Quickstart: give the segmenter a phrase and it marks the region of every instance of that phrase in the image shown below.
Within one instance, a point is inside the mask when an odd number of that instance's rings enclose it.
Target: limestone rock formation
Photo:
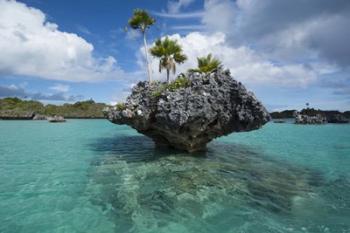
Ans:
[[[31,111],[26,111],[8,110],[0,110],[0,119],[3,120],[30,120],[34,117],[35,113]]]
[[[270,120],[270,116],[264,107],[256,98],[253,93],[247,91],[243,85],[232,78],[229,71],[220,70],[207,74],[202,74],[195,72],[191,72],[182,78],[188,80],[187,85],[183,86],[178,86],[174,85],[170,89],[166,84],[157,82],[157,83],[140,82],[133,89],[131,94],[127,99],[126,103],[117,105],[117,107],[109,108],[105,113],[106,117],[112,122],[118,124],[127,124],[134,128],[139,132],[153,139],[156,145],[167,145],[179,149],[191,152],[203,149],[214,138],[235,132],[248,131],[257,129]]]
[[[35,114],[35,117],[34,115],[33,120],[47,120],[47,116],[39,114]]]
[[[297,114],[295,118],[295,124],[323,124],[327,123],[327,119],[326,117],[321,115],[322,114],[316,114],[315,116],[311,116],[303,114]]]
[[[63,116],[58,116],[56,115],[52,117],[47,117],[47,120],[51,123],[57,123],[66,122],[66,121]]]

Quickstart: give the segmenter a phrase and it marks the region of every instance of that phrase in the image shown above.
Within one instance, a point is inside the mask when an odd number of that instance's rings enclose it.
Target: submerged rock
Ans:
[[[275,120],[272,122],[277,123],[286,123],[286,121],[284,120]]]
[[[125,104],[119,105],[115,108],[111,108],[104,113],[110,121],[117,124],[127,124],[134,128],[139,132],[153,139],[156,145],[167,145],[179,149],[191,152],[203,149],[209,141],[217,137],[229,134],[233,132],[248,131],[257,129],[270,120],[269,114],[264,107],[256,98],[253,93],[249,92],[242,84],[231,77],[229,71],[219,70],[207,75],[193,72],[187,74],[188,85],[178,88],[165,88],[166,84],[157,82],[157,83],[140,82],[133,89]]]
[[[311,206],[317,194],[318,188],[328,186],[322,172],[280,160],[276,160],[263,153],[258,149],[237,144],[217,142],[213,142],[207,151],[197,152],[194,157],[180,151],[170,150],[154,150],[149,140],[141,136],[117,136],[106,151],[112,150],[104,156],[97,157],[95,162],[91,164],[87,189],[91,200],[94,205],[100,205],[109,215],[118,228],[115,232],[128,232],[124,227],[132,228],[131,232],[172,232],[171,228],[175,222],[188,229],[180,232],[271,232],[271,225],[264,226],[264,220],[275,219],[276,215],[297,219],[300,215],[295,216],[294,213],[301,214],[303,206],[308,206],[311,211],[321,212],[318,206]],[[100,142],[95,145],[99,151],[105,146]],[[251,225],[248,229],[246,223],[249,219]],[[302,220],[310,220],[303,215]],[[154,159],[150,158],[150,154],[154,154]],[[145,144],[145,148],[140,148]]]

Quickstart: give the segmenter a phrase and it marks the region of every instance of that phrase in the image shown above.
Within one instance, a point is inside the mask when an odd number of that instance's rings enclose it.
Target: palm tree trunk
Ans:
[[[143,33],[143,37],[145,52],[147,67],[147,69],[149,82],[150,84],[152,80],[151,77],[151,73],[149,61],[148,54],[148,48],[146,40],[146,35],[147,34]]]
[[[171,70],[167,69],[167,82],[169,85],[170,81],[170,71]]]

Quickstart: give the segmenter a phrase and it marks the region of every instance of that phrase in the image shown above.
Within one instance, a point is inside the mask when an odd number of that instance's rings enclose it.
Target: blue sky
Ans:
[[[30,98],[57,104],[92,98],[98,102],[114,103],[123,100],[138,81],[146,79],[144,58],[141,36],[131,30],[124,31],[128,19],[135,8],[147,9],[156,19],[157,23],[148,33],[148,43],[152,44],[157,37],[168,35],[177,40],[183,47],[190,60],[177,67],[180,73],[196,65],[196,57],[211,53],[222,61],[226,68],[230,69],[233,76],[247,86],[271,111],[292,108],[301,109],[307,101],[315,108],[329,109],[350,110],[350,79],[349,75],[350,59],[350,33],[347,27],[350,20],[350,2],[345,0],[300,0],[292,1],[270,0],[263,1],[253,0],[207,0],[203,1],[185,0],[112,1],[108,0],[92,1],[24,0],[20,1],[0,0],[0,90],[0,97],[13,96]],[[156,59],[152,59],[153,77],[157,79],[164,79],[165,74],[158,74]]]

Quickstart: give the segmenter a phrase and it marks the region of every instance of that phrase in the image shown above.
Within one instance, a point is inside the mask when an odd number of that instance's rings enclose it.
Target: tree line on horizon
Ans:
[[[48,116],[52,116],[57,115],[62,116],[68,118],[104,118],[103,109],[108,106],[103,103],[97,103],[91,99],[84,101],[79,101],[71,104],[67,103],[60,105],[48,104],[44,105],[44,104],[36,100],[23,100],[16,97],[8,97],[6,98],[0,99],[0,119],[5,118],[16,118],[27,115],[33,113]]]
[[[152,48],[148,49],[146,34],[150,27],[155,24],[155,20],[146,10],[140,9],[135,9],[131,18],[129,19],[128,24],[132,29],[140,31],[143,37],[144,48],[147,67],[148,81],[152,83],[152,77],[150,64],[148,56],[148,51],[153,56],[159,59],[159,72],[161,73],[164,68],[166,72],[167,83],[170,84],[170,73],[176,74],[176,64],[182,64],[187,60],[187,56],[183,52],[181,45],[179,45],[177,41],[170,39],[167,35],[164,39],[160,38],[156,40],[154,45]],[[217,69],[222,67],[221,61],[216,58],[211,55],[213,54],[209,54],[206,56],[197,58],[197,68],[191,69],[188,71],[194,72],[209,73]]]

